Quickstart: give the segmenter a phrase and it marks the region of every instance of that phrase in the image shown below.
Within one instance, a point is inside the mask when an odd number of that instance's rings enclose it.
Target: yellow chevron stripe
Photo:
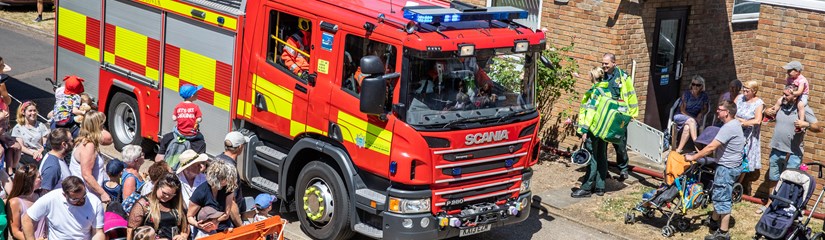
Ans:
[[[201,20],[206,22],[221,26],[228,29],[236,30],[237,24],[237,19],[228,15],[219,14],[219,13],[210,12],[203,8],[197,7],[192,6],[181,3],[177,1],[169,0],[137,0],[140,2],[160,8],[186,16],[192,17],[191,10],[196,10],[200,11],[205,12],[205,18]],[[222,17],[225,23],[221,24],[218,21],[218,17]]]
[[[100,49],[93,47],[89,45],[85,45],[85,55],[86,57],[96,61],[99,61],[100,55]]]
[[[213,97],[213,105],[217,107],[226,111],[230,111],[230,101],[231,101],[229,96],[216,92],[214,92]]]
[[[62,36],[81,43],[84,44],[86,43],[86,16],[68,9],[61,7],[57,10],[60,17],[60,21],[58,21],[58,35]]]
[[[393,135],[392,132],[381,127],[368,123],[368,122],[339,110],[337,123],[341,128],[342,136],[344,140],[360,146],[360,141],[363,141],[363,147],[385,155],[389,155],[391,143]]]

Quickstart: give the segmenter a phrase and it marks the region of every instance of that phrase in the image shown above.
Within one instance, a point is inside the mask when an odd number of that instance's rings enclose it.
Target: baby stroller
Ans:
[[[655,217],[655,212],[659,212],[668,219],[661,232],[663,236],[668,237],[673,236],[677,231],[684,231],[689,229],[691,221],[685,217],[689,209],[706,208],[711,198],[712,188],[716,165],[716,158],[705,157],[694,162],[686,162],[684,156],[675,152],[671,152],[666,163],[665,180],[659,188],[644,194],[642,202],[639,203],[625,215],[625,223],[630,224],[636,221],[635,211],[641,212],[643,217],[650,218]],[[717,127],[709,127],[697,137],[696,144],[701,148],[711,143],[720,129]],[[741,200],[742,188],[741,184],[735,183],[732,202],[737,202]]]
[[[774,191],[770,196],[773,201],[763,214],[760,219],[755,228],[756,232],[754,239],[759,239],[763,237],[767,239],[787,239],[791,240],[802,239],[809,239],[812,231],[807,225],[809,222],[813,211],[803,223],[803,210],[807,208],[807,203],[811,197],[816,185],[814,177],[801,170],[795,169],[789,169],[782,172],[778,183]],[[809,163],[820,167],[820,177],[821,179],[823,165],[818,163]],[[823,195],[821,191],[813,210],[815,210]]]

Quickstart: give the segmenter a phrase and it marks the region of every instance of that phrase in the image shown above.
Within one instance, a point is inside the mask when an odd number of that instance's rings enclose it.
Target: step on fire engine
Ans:
[[[170,112],[181,100],[177,92],[182,84],[202,85],[197,102],[203,113],[201,128],[210,155],[223,152],[222,138],[229,130],[240,130],[251,139],[237,166],[241,180],[260,190],[278,195],[281,211],[297,211],[303,229],[314,239],[346,239],[356,232],[375,238],[398,239],[438,239],[476,234],[525,220],[529,216],[531,166],[536,163],[539,141],[537,137],[539,117],[534,99],[537,64],[546,62],[539,53],[545,48],[545,34],[514,22],[527,17],[527,11],[511,7],[478,7],[459,2],[381,0],[101,0],[95,1],[57,0],[56,77],[75,74],[87,80],[87,93],[98,97],[118,149],[129,143],[148,146],[175,127]]]

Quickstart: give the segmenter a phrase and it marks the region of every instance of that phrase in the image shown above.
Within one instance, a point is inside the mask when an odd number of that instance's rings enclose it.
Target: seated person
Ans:
[[[474,99],[474,104],[479,108],[490,108],[495,107],[496,101],[498,96],[492,92],[492,83],[488,82],[479,88],[478,93]]]
[[[707,108],[709,100],[708,96],[705,92],[705,80],[701,76],[695,75],[691,81],[690,90],[684,92],[682,96],[679,111],[674,117],[674,121],[677,125],[677,132],[681,130],[683,131],[676,151],[681,154],[689,136],[692,141],[696,141],[699,124],[697,120],[702,118],[703,115],[707,113],[708,109]],[[687,126],[687,129],[682,129]]]

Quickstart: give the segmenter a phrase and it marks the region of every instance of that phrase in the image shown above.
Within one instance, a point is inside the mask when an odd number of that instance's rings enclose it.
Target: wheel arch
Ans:
[[[359,179],[357,171],[346,151],[325,141],[313,138],[306,137],[297,141],[288,154],[282,167],[282,172],[287,174],[281,174],[279,182],[285,184],[279,184],[279,192],[288,194],[282,194],[281,198],[288,201],[292,195],[288,191],[290,186],[296,186],[297,179],[301,169],[307,164],[312,161],[319,160],[323,161],[332,167],[343,179],[348,192],[350,195],[354,194],[354,182]]]

